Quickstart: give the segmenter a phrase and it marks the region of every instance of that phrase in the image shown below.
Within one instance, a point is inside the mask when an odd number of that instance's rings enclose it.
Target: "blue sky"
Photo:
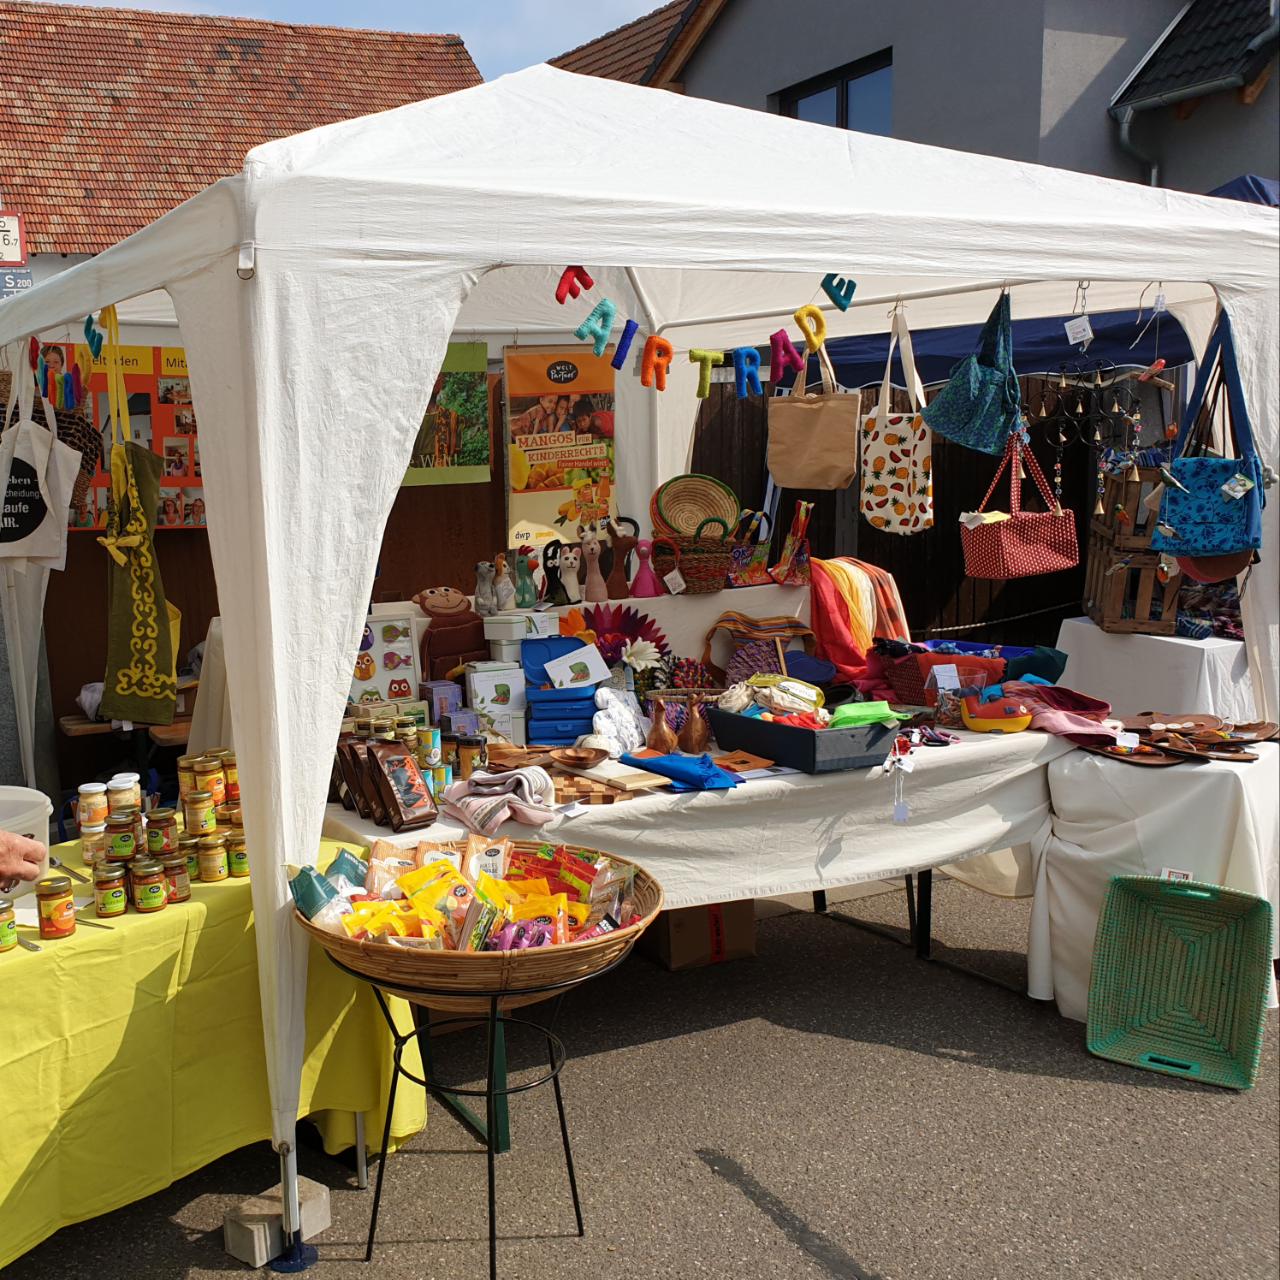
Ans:
[[[486,80],[548,59],[659,7],[663,0],[382,0],[378,3],[358,6],[333,0],[169,0],[153,3],[118,0],[126,7],[208,14],[213,13],[300,23],[315,23],[394,30],[450,32],[461,35]]]

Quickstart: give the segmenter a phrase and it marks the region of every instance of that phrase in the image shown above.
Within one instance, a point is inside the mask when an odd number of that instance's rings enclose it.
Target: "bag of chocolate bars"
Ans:
[[[412,752],[399,742],[374,741],[368,745],[366,761],[387,812],[393,832],[412,830],[432,824],[438,816],[437,808]]]

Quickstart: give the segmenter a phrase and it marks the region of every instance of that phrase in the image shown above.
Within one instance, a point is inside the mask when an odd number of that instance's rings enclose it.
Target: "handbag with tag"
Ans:
[[[821,395],[806,393],[807,366],[798,372],[790,395],[768,400],[768,470],[778,485],[785,488],[834,490],[847,488],[857,475],[860,392],[839,392],[829,356],[823,344],[817,351],[823,386]]]
[[[901,307],[894,309],[887,360],[876,411],[863,418],[861,433],[861,479],[860,510],[870,524],[884,532],[907,535],[932,527],[932,436],[919,411],[924,402],[923,388],[915,369],[910,333]],[[911,414],[889,413],[891,389],[890,382],[894,345],[901,343],[901,360],[911,404]]]
[[[1020,392],[1013,367],[1010,301],[1007,292],[1002,294],[981,331],[978,351],[953,366],[948,382],[922,413],[923,420],[934,433],[961,445],[995,455],[1002,453],[1011,431],[1018,426],[1020,415]]]
[[[746,529],[740,541],[734,541],[731,550],[727,581],[729,587],[742,587],[768,584],[772,582],[768,572],[768,563],[770,551],[770,535],[772,523],[765,511],[753,512],[744,512],[739,522],[740,527],[746,521]]]
[[[1202,359],[1169,470],[1179,486],[1165,485],[1158,520],[1150,540],[1151,549],[1182,557],[1225,556],[1261,547],[1261,513],[1263,504],[1263,474],[1254,446],[1237,366],[1228,314],[1223,310]],[[1220,456],[1232,448],[1236,456]]]
[[[1062,508],[1054,498],[1039,465],[1019,431],[1009,435],[1005,455],[976,514],[982,514],[1007,466],[1010,470],[1011,505],[1008,517],[965,526],[960,529],[966,574],[973,578],[1006,579],[1030,576],[1071,568],[1080,561],[1074,514]],[[1049,509],[1044,512],[1021,511],[1020,461],[1025,464]]]

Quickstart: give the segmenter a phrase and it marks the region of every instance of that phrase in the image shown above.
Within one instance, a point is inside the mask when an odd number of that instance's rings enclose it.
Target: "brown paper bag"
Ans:
[[[794,489],[846,489],[857,472],[861,399],[860,392],[838,393],[829,357],[824,346],[818,349],[823,386],[822,394],[805,394],[805,371],[800,372],[790,395],[768,400],[768,469],[779,487]]]

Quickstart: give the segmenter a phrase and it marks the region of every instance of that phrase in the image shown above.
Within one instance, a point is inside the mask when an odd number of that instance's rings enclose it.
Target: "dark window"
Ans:
[[[785,90],[776,96],[780,114],[808,121],[884,136],[891,135],[892,115],[892,49],[886,49]]]

